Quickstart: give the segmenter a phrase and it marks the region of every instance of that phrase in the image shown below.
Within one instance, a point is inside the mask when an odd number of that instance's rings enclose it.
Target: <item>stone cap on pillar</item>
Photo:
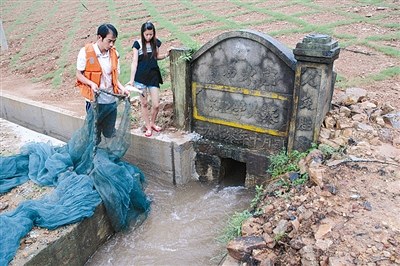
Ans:
[[[329,35],[314,33],[315,34],[310,34],[305,37],[301,43],[297,43],[296,47],[293,51],[296,59],[300,61],[306,61],[322,63],[330,63],[337,59],[339,55],[340,49],[337,41],[332,40],[332,39]]]

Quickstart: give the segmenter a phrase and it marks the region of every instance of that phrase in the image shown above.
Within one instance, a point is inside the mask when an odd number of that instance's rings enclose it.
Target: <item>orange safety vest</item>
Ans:
[[[90,43],[85,45],[86,57],[86,67],[84,73],[83,73],[85,77],[94,82],[99,86],[100,86],[101,77],[102,73],[102,69],[95,52],[92,43]],[[109,50],[110,54],[111,62],[111,70],[113,90],[114,93],[117,94],[119,93],[118,84],[118,56],[114,47]],[[76,80],[76,87],[80,89],[82,96],[92,101],[94,100],[94,94],[90,86],[81,82],[82,81]]]

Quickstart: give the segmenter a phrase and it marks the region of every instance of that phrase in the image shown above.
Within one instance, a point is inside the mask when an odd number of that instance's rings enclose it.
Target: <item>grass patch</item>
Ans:
[[[174,16],[174,20],[178,21],[182,20],[186,20],[188,18],[194,17],[192,16],[194,15],[191,13],[186,14],[184,13],[179,15]],[[190,10],[188,8],[184,8],[184,9],[175,10],[174,12],[177,13],[186,11]]]
[[[239,27],[239,24],[231,20],[215,15],[214,15],[207,10],[204,10],[195,5],[190,1],[186,0],[184,0],[182,4],[184,5],[191,10],[195,11],[196,13],[200,14],[209,19],[215,22],[219,22],[224,24],[227,25],[227,29],[232,28],[234,29]]]
[[[199,49],[200,49],[200,45],[196,45],[196,46],[191,47],[186,50],[178,59],[178,61],[184,60],[185,61],[191,61],[192,59],[193,54]]]
[[[234,28],[228,25],[220,25],[222,26],[218,26],[211,28],[203,28],[192,31],[189,33],[193,36],[200,35],[204,33],[208,33],[210,30],[214,31],[218,31],[218,30],[222,31],[229,30],[237,30],[243,28],[238,26]]]
[[[296,25],[304,27],[309,26],[310,24],[296,17],[291,15],[287,15],[282,13],[273,11],[266,9],[261,9],[257,7],[256,7],[251,3],[243,3],[242,1],[236,0],[232,0],[232,2],[241,7],[250,10],[254,12],[262,13],[268,15],[272,17],[277,21],[283,21],[290,22]]]
[[[151,16],[168,30],[174,34],[184,45],[189,46],[193,46],[197,44],[189,35],[183,32],[171,22],[170,21],[165,19],[163,15],[159,13],[155,5],[154,4],[148,1],[143,1],[143,4],[148,12],[149,12]]]
[[[254,197],[251,202],[250,207],[251,209],[255,209],[261,201],[263,197],[264,187],[261,185],[256,185],[255,190],[256,192]]]
[[[393,47],[377,45],[370,42],[363,42],[363,44],[369,47],[374,49],[375,50],[383,53],[389,56],[396,57],[400,57],[400,53],[399,49],[393,48]]]
[[[351,40],[343,41],[340,41],[340,46],[341,48],[345,48],[353,45],[359,44],[359,42],[355,39]]]
[[[338,154],[341,156],[345,153],[346,147],[333,148],[332,146],[325,144],[320,144],[318,147],[318,148],[322,153],[325,159],[325,160],[329,160],[334,154]]]
[[[238,12],[230,14],[229,14],[224,17],[226,19],[234,18],[240,16],[249,14],[249,15],[253,12],[248,10],[247,10],[243,10]]]
[[[350,19],[350,18],[346,20],[342,20],[330,22],[328,24],[324,24],[326,25],[333,28],[336,27],[344,26],[353,24],[359,22],[358,20]],[[344,33],[339,33],[337,34],[341,34],[345,36],[347,35],[351,37],[348,38],[355,38],[356,36]]]
[[[347,41],[348,42],[353,42],[357,40],[357,37],[353,35],[345,33],[335,33],[334,36],[335,38],[340,39],[341,39],[341,44]]]
[[[197,20],[187,21],[183,21],[185,22],[178,24],[180,25],[189,26],[193,26],[199,24],[205,23],[208,22],[212,22],[211,20],[207,19],[195,19]]]
[[[380,81],[392,78],[393,77],[400,75],[400,67],[398,66],[394,66],[396,67],[391,67],[387,68],[376,74],[372,75],[371,74],[371,78],[375,81]]]
[[[217,236],[217,241],[221,243],[227,243],[237,237],[241,236],[241,231],[242,223],[246,220],[252,216],[252,214],[247,210],[246,210],[242,212],[235,212],[232,217],[230,217],[227,223],[227,225],[224,229],[222,233],[218,238]]]
[[[269,156],[270,164],[270,168],[266,171],[271,174],[272,178],[275,178],[279,176],[288,172],[297,172],[300,170],[298,164],[298,162],[308,154],[308,152],[300,152],[295,150],[291,152],[288,153],[285,149],[282,149],[278,154]]]
[[[165,91],[171,88],[171,84],[168,80],[168,82],[164,82],[163,84],[160,84],[160,91]]]
[[[342,76],[338,75],[336,85],[337,87],[342,89],[350,87],[358,87],[363,86],[367,84],[369,84],[373,81],[381,81],[390,79],[396,76],[400,75],[400,69],[399,65],[394,67],[390,67],[383,70],[378,73],[374,74],[371,74],[365,77],[358,77],[347,79]]]
[[[281,232],[277,234],[274,236],[274,241],[278,243],[279,242],[287,235],[285,232]]]
[[[131,13],[133,12],[129,12],[127,13],[128,15],[121,18],[122,21],[132,21],[136,22],[138,20],[143,20],[148,18],[148,16],[146,15],[138,14],[136,15]]]
[[[400,29],[400,25],[396,23],[387,23],[383,24],[378,24],[380,25],[387,28],[396,29]]]
[[[338,73],[336,79],[335,83],[335,87],[337,87],[342,89],[347,87],[348,80],[343,76],[339,74]]]
[[[397,34],[393,34],[379,35],[369,36],[364,39],[367,41],[395,41],[400,39],[400,33],[395,33]]]
[[[118,39],[120,40],[121,43],[124,40],[128,40],[132,38],[132,36],[139,36],[140,34],[140,32],[135,32],[131,33],[127,33],[119,34],[119,35]],[[131,47],[129,47],[129,50],[131,50]],[[124,49],[126,50],[126,46]]]
[[[282,149],[279,153],[269,156],[270,164],[267,172],[271,175],[272,179],[271,181],[274,182],[276,186],[283,188],[284,189],[278,189],[273,192],[276,197],[280,197],[287,198],[291,196],[287,193],[292,187],[305,184],[309,180],[308,173],[300,173],[299,161],[307,156],[310,152],[318,147],[316,144],[313,144],[311,148],[304,152],[300,152],[295,150],[291,152],[287,152],[286,149]],[[287,173],[290,175],[283,175]]]
[[[381,0],[357,0],[361,3],[376,5],[384,5]]]
[[[177,6],[173,4],[172,7],[170,7],[168,6],[167,10],[161,10],[163,11],[159,13],[161,13],[164,15],[168,15],[172,14],[174,18],[180,20],[178,19],[190,17],[193,15],[191,14],[186,14],[182,12],[189,11],[190,11],[189,9],[185,8],[180,8],[180,6]]]
[[[120,59],[120,72],[119,79],[122,84],[124,84],[130,80],[131,65],[132,64],[123,62]]]

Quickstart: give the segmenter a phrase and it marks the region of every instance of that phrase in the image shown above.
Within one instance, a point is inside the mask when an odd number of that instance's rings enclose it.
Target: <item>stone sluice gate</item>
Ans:
[[[337,42],[327,35],[311,34],[307,36],[291,51],[272,37],[255,31],[235,31],[222,34],[206,44],[194,54],[190,62],[182,62],[179,58],[186,50],[173,50],[171,61],[172,89],[174,94],[175,114],[175,123],[179,128],[196,132],[201,135],[201,139],[193,143],[196,154],[195,169],[201,180],[222,180],[229,174],[239,174],[238,180],[251,187],[266,178],[270,155],[275,154],[283,149],[304,151],[317,141],[321,124],[330,107],[336,75],[333,69],[333,61],[338,58],[340,50]]]

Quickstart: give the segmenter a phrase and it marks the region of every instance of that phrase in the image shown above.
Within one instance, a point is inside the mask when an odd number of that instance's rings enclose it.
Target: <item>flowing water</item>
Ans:
[[[222,188],[215,185],[205,184],[198,182],[193,182],[181,187],[176,187],[158,180],[149,180],[147,185],[146,192],[152,199],[152,209],[147,219],[140,226],[127,232],[118,233],[97,251],[87,263],[86,265],[185,265],[218,265],[226,252],[226,246],[215,239],[220,236],[231,215],[250,207],[250,202],[254,195],[253,191],[240,186]]]
[[[118,233],[99,249],[87,263],[87,265],[155,265],[159,266],[178,265],[218,265],[226,251],[226,245],[216,241],[233,213],[249,208],[251,200],[254,196],[254,191],[240,186],[219,187],[215,185],[201,183],[194,181],[184,186],[176,187],[169,183],[164,182],[158,179],[150,179],[146,188],[146,192],[152,200],[152,209],[147,219],[139,226],[126,232]],[[0,124],[2,131],[0,139],[2,154],[13,154],[25,143],[32,141],[49,141],[55,145],[60,145],[64,143],[57,140],[32,131],[4,120],[0,118]],[[234,176],[235,172],[229,172],[229,176]]]

